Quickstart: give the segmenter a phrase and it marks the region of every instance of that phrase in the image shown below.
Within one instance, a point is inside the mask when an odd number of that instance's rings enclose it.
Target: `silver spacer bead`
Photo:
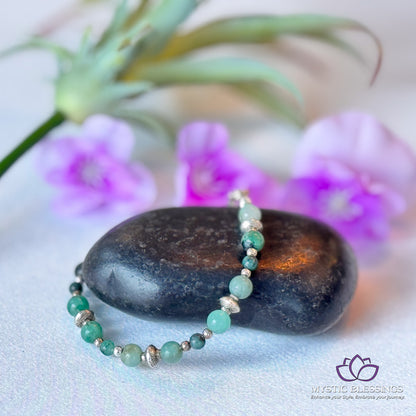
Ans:
[[[159,363],[161,358],[160,355],[160,350],[153,345],[149,345],[144,352],[141,357],[142,362],[148,366],[148,367],[153,368]]]
[[[251,276],[251,271],[248,269],[245,268],[241,270],[241,275],[246,276],[248,278],[252,277]]]
[[[103,339],[101,338],[97,338],[94,340],[94,344],[96,347],[100,347],[100,346],[103,341]]]
[[[123,347],[119,346],[115,346],[114,348],[113,355],[116,357],[120,357],[123,351]]]
[[[219,299],[221,307],[221,309],[230,314],[236,313],[240,312],[240,308],[237,300],[230,296],[224,296]]]
[[[83,293],[81,291],[77,290],[72,292],[72,296],[79,296]]]
[[[258,251],[256,249],[252,248],[248,248],[246,254],[247,252],[247,256],[256,257],[258,253]]]
[[[94,312],[90,310],[86,309],[88,310],[83,310],[77,313],[77,314],[74,319],[75,324],[77,327],[81,327],[87,323],[89,321],[94,321],[95,319]]]
[[[185,352],[190,350],[191,348],[190,342],[188,341],[185,341],[181,342],[180,346],[182,351],[186,351]]]
[[[242,222],[240,226],[240,230],[244,233],[250,231],[250,230],[261,231],[263,230],[263,226],[261,222],[261,221],[254,219],[249,219],[251,220],[246,220]]]
[[[242,207],[246,202],[250,202],[250,198],[248,197],[248,193],[250,193],[246,190],[234,190],[229,193],[228,196],[229,201],[229,205],[234,206],[240,206],[240,208],[242,203],[243,203]]]
[[[83,263],[80,263],[76,266],[74,274],[76,275],[75,282],[82,283],[83,281],[83,274],[82,270],[83,266]]]
[[[203,331],[202,335],[203,335],[205,339],[209,339],[213,336],[213,332],[210,329],[206,328]]]
[[[241,200],[240,198],[239,205],[239,207],[242,208],[247,204],[252,202],[250,198],[248,196],[244,196]]]
[[[233,294],[231,294],[228,296],[238,302],[239,300],[239,298]]]

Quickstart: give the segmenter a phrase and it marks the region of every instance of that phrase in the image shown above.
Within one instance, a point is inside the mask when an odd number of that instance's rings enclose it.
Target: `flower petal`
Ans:
[[[357,380],[355,379],[357,378],[353,375],[351,373],[348,365],[341,365],[336,367],[337,372],[339,377],[343,380],[348,382]]]
[[[376,376],[378,372],[379,368],[379,366],[372,364],[367,364],[362,367],[359,372],[357,376],[357,379],[361,381],[369,381],[373,380]]]
[[[219,152],[225,149],[229,138],[228,131],[222,124],[216,123],[211,123],[202,121],[198,121],[185,125],[180,131],[178,137],[178,146],[177,155],[179,160],[186,161],[191,163],[202,158],[207,158],[212,157]]]
[[[224,125],[204,122],[196,122],[186,126],[180,132],[178,142],[178,157],[181,162],[176,172],[176,186],[179,205],[201,205],[222,206],[228,203],[228,192],[234,189],[246,189],[250,191],[250,195],[254,203],[263,207],[276,207],[279,201],[280,190],[277,182],[241,156],[227,148],[228,133]]]
[[[128,161],[132,152],[135,140],[133,131],[129,125],[123,121],[104,115],[99,114],[91,116],[85,120],[82,128],[81,137],[89,141],[102,144],[108,152],[116,158],[123,161]]]
[[[67,192],[61,193],[53,202],[52,207],[57,213],[63,216],[77,216],[77,215],[89,213],[96,210],[105,205],[105,197],[99,193],[95,193],[87,192],[83,190],[74,189]]]
[[[304,176],[312,176],[324,170],[329,171],[334,175],[340,174],[336,170],[340,165],[361,176],[363,181],[367,183],[380,184],[408,198],[413,192],[416,181],[416,156],[410,147],[396,136],[371,115],[357,112],[348,112],[320,120],[313,124],[306,132],[303,140],[299,145],[294,164],[294,173],[295,177]]]

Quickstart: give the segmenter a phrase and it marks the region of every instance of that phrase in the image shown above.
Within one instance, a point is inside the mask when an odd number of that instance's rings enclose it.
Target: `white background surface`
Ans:
[[[174,415],[255,415],[294,414],[317,415],[412,415],[416,413],[415,351],[416,277],[416,216],[411,213],[397,223],[389,253],[379,264],[361,269],[358,289],[348,315],[336,329],[318,337],[286,337],[238,328],[216,337],[200,352],[189,352],[177,366],[162,365],[156,370],[126,368],[120,361],[105,357],[94,347],[82,341],[65,308],[73,268],[97,239],[121,218],[101,218],[61,219],[50,212],[51,192],[35,173],[35,152],[30,152],[0,182],[0,272],[2,288],[0,294],[0,415]],[[416,95],[415,24],[416,4],[405,0],[368,2],[356,0],[303,0],[288,2],[257,0],[224,1],[212,0],[195,15],[195,22],[205,20],[215,15],[248,12],[272,12],[277,13],[310,12],[342,15],[359,19],[379,35],[384,45],[385,61],[378,81],[372,89],[365,88],[370,73],[349,60],[325,48],[314,54],[322,58],[328,68],[314,76],[282,64],[298,82],[306,96],[309,118],[344,109],[360,109],[374,113],[416,149],[414,108]],[[151,100],[154,106],[162,102],[167,111],[176,99],[183,98],[169,117],[177,120],[206,117],[226,120],[236,138],[235,147],[266,169],[286,176],[295,144],[293,133],[225,94],[220,88],[209,89],[191,89],[177,95],[158,94]],[[4,154],[52,111],[52,90],[47,81],[54,75],[54,61],[42,53],[31,52],[0,62],[0,154]],[[342,385],[335,372],[335,366],[356,353],[369,358],[381,367],[377,378],[366,385],[404,386],[404,401],[342,400],[337,401],[311,400],[312,386]],[[153,343],[158,346],[170,339],[184,339],[203,326],[168,323],[148,323],[125,315],[92,299],[91,307],[100,318],[106,332],[120,343],[135,342],[143,346]],[[37,30],[43,22],[72,2],[61,0],[16,0],[0,4],[0,49],[11,45]],[[78,38],[77,29],[83,28],[91,16],[98,26],[105,21],[106,12],[95,13],[78,18],[57,33],[56,37],[73,46]],[[172,161],[157,175],[161,192],[170,188]],[[144,154],[152,168],[157,168],[153,151]],[[170,196],[165,193],[157,205],[167,204]],[[214,96],[217,110],[213,114],[211,102]],[[257,145],[256,152],[251,151],[254,141]],[[360,37],[364,47],[370,46]],[[238,116],[232,114],[237,105]]]

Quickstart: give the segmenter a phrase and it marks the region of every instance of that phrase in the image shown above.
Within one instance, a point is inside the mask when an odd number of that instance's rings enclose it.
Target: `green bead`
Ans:
[[[250,256],[245,256],[242,261],[242,266],[252,271],[256,270],[256,269],[258,265],[258,260],[256,257]]]
[[[245,276],[241,275],[237,275],[239,276],[236,276],[232,279],[231,280],[229,284],[229,292],[240,299],[244,299],[250,296],[253,290],[253,285],[250,279]]]
[[[190,338],[190,342],[191,348],[196,349],[201,349],[204,347],[205,343],[205,339],[203,335],[199,333],[194,333]]]
[[[229,329],[231,325],[231,319],[229,315],[224,311],[219,309],[220,310],[215,310],[210,313],[207,318],[207,326],[212,332],[217,333],[217,334],[222,333]]]
[[[67,306],[67,310],[72,316],[76,316],[80,311],[84,310],[89,309],[89,304],[87,299],[83,296],[74,296],[69,299]]]
[[[123,349],[123,351],[120,357],[122,362],[127,366],[132,367],[139,365],[141,358],[142,350],[138,345],[134,344],[127,344]]]
[[[165,343],[162,347],[160,351],[160,355],[162,360],[167,363],[175,363],[179,361],[182,357],[183,352],[180,346],[177,342],[173,341],[170,341]]]
[[[82,292],[83,288],[81,283],[77,282],[73,282],[69,287],[70,294],[76,291]]]
[[[101,325],[98,322],[94,321],[88,321],[81,329],[81,335],[85,342],[92,343],[98,338],[102,338],[103,333]]]
[[[113,341],[111,340],[105,340],[101,343],[100,348],[100,350],[103,354],[107,356],[111,356],[113,354],[115,345]]]
[[[260,232],[252,230],[245,233],[242,238],[242,244],[245,250],[249,248],[254,248],[259,251],[264,247],[264,245],[265,241],[263,236]]]
[[[249,203],[246,203],[243,207],[239,209],[238,217],[239,217],[240,222],[241,222],[252,219],[261,220],[262,215],[260,209],[257,207]]]

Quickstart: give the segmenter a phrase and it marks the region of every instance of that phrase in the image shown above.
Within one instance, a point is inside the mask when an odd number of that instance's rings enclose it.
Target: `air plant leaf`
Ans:
[[[248,16],[218,20],[207,24],[187,33],[175,35],[157,60],[162,60],[183,55],[205,47],[228,43],[259,43],[263,44],[272,42],[279,36],[287,35],[308,36],[315,37],[346,50],[346,43],[335,42],[331,35],[334,31],[343,30],[350,30],[362,32],[370,36],[376,44],[378,51],[378,60],[373,77],[374,80],[380,66],[382,57],[382,48],[379,40],[367,27],[356,21],[350,19],[320,15],[308,15],[262,16]],[[351,46],[347,49],[351,52],[356,49]]]
[[[145,43],[140,45],[140,49],[136,50],[136,58],[139,56],[153,55],[158,53],[162,50],[177,28],[194,10],[200,2],[197,0],[175,0],[174,2],[170,0],[162,0],[157,6],[147,8],[139,20],[124,31],[122,35],[124,43],[129,44],[134,43],[135,36],[137,32],[141,32],[144,28],[148,28]]]
[[[281,119],[283,119],[299,127],[303,127],[305,125],[305,121],[302,109],[299,105],[292,103],[277,90],[271,89],[269,85],[261,82],[247,82],[245,83],[237,83],[232,85],[232,88],[236,90],[239,93],[247,97],[251,100],[257,103],[272,114]]]
[[[243,82],[259,81],[270,82],[288,92],[292,95],[300,102],[302,101],[301,94],[291,81],[278,71],[260,62],[248,59],[240,58],[229,58],[225,57],[201,61],[181,60],[164,62],[153,65],[149,64],[144,66],[138,71],[126,74],[126,80],[139,79],[150,81],[157,85],[184,84],[230,83],[232,84]]]
[[[96,48],[100,46],[108,40],[114,36],[126,25],[129,18],[129,11],[128,7],[127,0],[122,0],[117,7],[114,12],[113,17],[107,28],[102,35],[100,39],[97,43]]]
[[[64,67],[73,61],[75,54],[66,48],[53,42],[47,40],[42,38],[35,37],[23,43],[22,43],[0,52],[0,59],[30,49],[38,49],[50,52],[55,55],[61,68]]]
[[[136,124],[146,129],[155,137],[169,144],[173,144],[176,134],[176,129],[171,126],[170,123],[159,116],[149,112],[139,111],[126,108],[119,108],[117,109],[110,109],[107,114],[114,117],[123,119],[131,123]]]

